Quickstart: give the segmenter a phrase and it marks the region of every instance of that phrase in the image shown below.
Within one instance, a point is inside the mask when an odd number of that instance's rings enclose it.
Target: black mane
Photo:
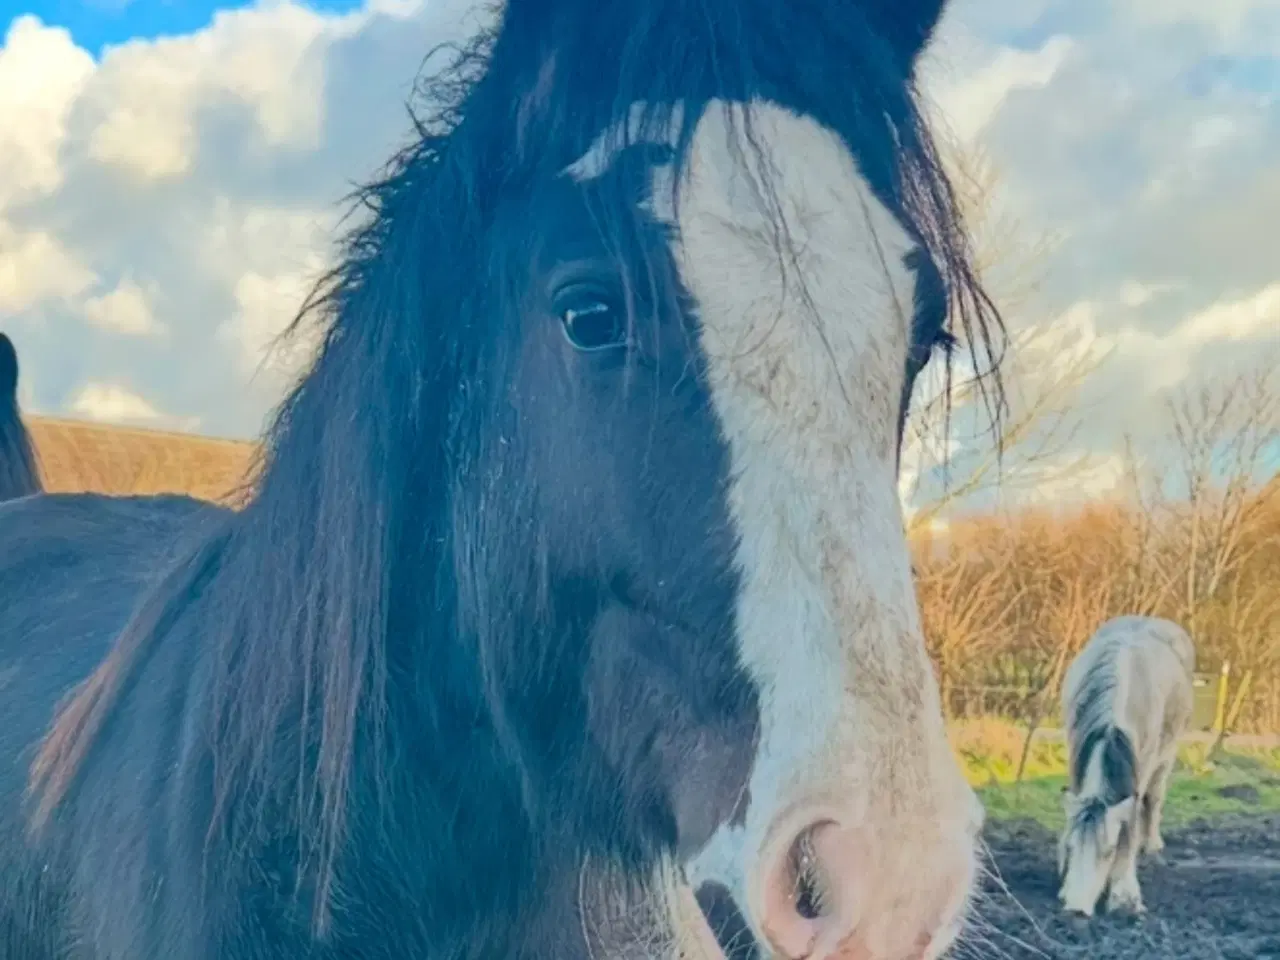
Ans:
[[[509,0],[501,29],[482,32],[422,89],[416,139],[356,201],[365,216],[345,240],[341,263],[320,285],[290,330],[318,325],[322,343],[310,372],[283,402],[265,438],[258,493],[159,581],[121,636],[114,654],[63,714],[32,771],[42,817],[76,791],[81,769],[136,672],[174,630],[197,630],[206,656],[215,805],[206,844],[226,838],[233,849],[268,824],[295,847],[300,869],[288,882],[311,896],[316,926],[324,930],[344,888],[343,850],[352,836],[399,837],[411,849],[436,847],[468,862],[404,867],[441,874],[422,882],[435,892],[441,926],[474,913],[469,873],[510,870],[505,895],[514,898],[545,848],[494,849],[484,824],[525,819],[550,829],[566,812],[543,787],[555,781],[555,757],[534,757],[505,720],[527,685],[548,705],[574,678],[554,675],[555,655],[536,683],[513,675],[510,644],[529,636],[480,627],[512,614],[488,607],[494,587],[473,582],[488,558],[466,530],[477,509],[458,494],[477,468],[478,425],[490,414],[491,347],[510,337],[503,259],[491,234],[499,201],[572,161],[635,101],[649,101],[656,115],[676,101],[684,102],[684,146],[707,99],[766,97],[812,115],[844,137],[876,191],[920,241],[937,268],[956,328],[991,368],[999,319],[979,283],[960,215],[899,52],[908,45],[890,0],[876,13],[860,0]],[[494,788],[475,798],[430,791],[397,771],[407,762]],[[590,816],[616,825],[629,842],[630,811],[583,812],[548,843],[577,844]],[[505,552],[527,557],[529,594],[542,585],[538,546],[509,531]],[[413,793],[414,822],[388,820],[404,803],[358,803]],[[436,681],[404,698],[390,693],[427,675]],[[574,728],[574,716],[539,719]],[[615,93],[598,96],[601,76]]]
[[[1073,789],[1079,791],[1084,783],[1088,767],[1094,756],[1100,752],[1102,780],[1102,792],[1099,796],[1106,807],[1113,806],[1130,797],[1136,796],[1137,786],[1137,772],[1136,757],[1131,740],[1125,732],[1117,727],[1109,725],[1092,729],[1086,733],[1072,758],[1071,777]]]
[[[1136,793],[1136,757],[1131,738],[1116,725],[1117,669],[1115,655],[1105,655],[1094,658],[1081,680],[1074,699],[1069,706],[1069,723],[1074,735],[1069,758],[1069,773],[1072,789],[1078,793],[1082,788],[1092,759],[1101,751],[1103,799],[1109,807]]]

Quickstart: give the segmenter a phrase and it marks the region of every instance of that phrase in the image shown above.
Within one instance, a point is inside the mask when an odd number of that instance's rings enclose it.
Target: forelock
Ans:
[[[1105,801],[1099,797],[1084,799],[1071,817],[1070,826],[1070,834],[1080,846],[1086,842],[1091,842],[1100,848],[1104,837],[1107,808]]]

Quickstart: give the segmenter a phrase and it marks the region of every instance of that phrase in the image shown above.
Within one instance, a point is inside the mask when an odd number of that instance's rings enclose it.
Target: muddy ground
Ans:
[[[957,958],[1012,960],[1087,958],[1091,960],[1151,960],[1156,957],[1184,960],[1280,960],[1280,814],[1205,821],[1166,830],[1163,861],[1143,859],[1138,874],[1148,911],[1140,921],[1099,915],[1089,922],[1060,915],[1056,898],[1056,836],[1032,820],[988,824],[987,837],[1000,878],[1017,900],[1016,904],[993,879],[987,883],[978,929],[956,953]]]

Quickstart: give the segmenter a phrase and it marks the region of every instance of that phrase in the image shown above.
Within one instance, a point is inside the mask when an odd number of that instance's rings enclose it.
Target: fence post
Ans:
[[[1228,689],[1230,669],[1230,660],[1224,660],[1221,667],[1215,709],[1215,717],[1213,727],[1215,733],[1223,731],[1225,727],[1225,721],[1226,701]]]
[[[1239,719],[1253,676],[1252,670],[1246,669],[1237,688],[1229,710],[1225,717],[1223,733],[1236,730]]]

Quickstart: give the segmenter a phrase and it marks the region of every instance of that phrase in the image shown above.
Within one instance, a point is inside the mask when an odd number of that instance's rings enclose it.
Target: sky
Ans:
[[[22,401],[33,412],[238,437],[255,436],[286,383],[288,365],[263,353],[332,256],[331,240],[351,187],[370,178],[410,133],[404,102],[431,46],[466,34],[475,14],[469,0],[333,0],[231,4],[197,0],[0,0],[0,326],[16,340],[23,362]],[[1056,457],[1090,461],[1068,484],[1046,477],[1038,496],[1101,495],[1116,484],[1122,436],[1151,451],[1164,441],[1162,392],[1253,363],[1280,344],[1280,1],[1264,0],[954,0],[921,71],[930,107],[958,156],[978,158],[995,177],[979,248],[991,252],[993,285],[1014,334],[1030,344],[1020,368],[1023,392],[1051,389],[1068,358],[1085,353],[1106,358],[1072,397],[1083,419]]]

